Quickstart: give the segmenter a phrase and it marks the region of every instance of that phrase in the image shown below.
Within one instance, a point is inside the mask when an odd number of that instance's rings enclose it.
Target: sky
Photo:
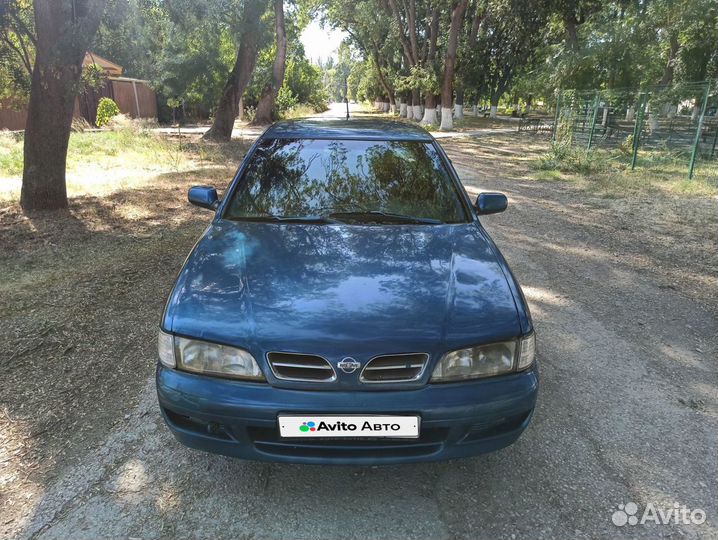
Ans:
[[[300,38],[304,46],[306,57],[315,64],[320,57],[325,62],[331,55],[336,61],[337,57],[337,50],[342,40],[346,35],[342,30],[333,30],[328,27],[323,29],[317,21],[312,21],[303,31]]]

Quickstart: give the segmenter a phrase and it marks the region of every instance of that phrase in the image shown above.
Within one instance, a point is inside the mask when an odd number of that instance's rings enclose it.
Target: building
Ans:
[[[94,126],[98,102],[103,97],[109,97],[117,103],[121,112],[133,118],[140,118],[157,119],[157,101],[155,93],[144,80],[123,77],[123,67],[91,52],[87,52],[83,61],[83,66],[94,64],[102,68],[107,77],[105,87],[98,89],[86,89],[77,96],[74,115],[85,119]],[[0,129],[17,130],[23,130],[25,126],[27,111],[26,107],[11,107],[9,103],[0,103]]]

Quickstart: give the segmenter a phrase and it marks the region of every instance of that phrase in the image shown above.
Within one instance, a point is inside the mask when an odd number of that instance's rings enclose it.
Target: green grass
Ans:
[[[0,176],[17,176],[22,174],[23,166],[23,146],[22,139],[17,137],[16,135],[0,133]]]
[[[241,161],[249,145],[248,141],[236,140],[226,143],[204,142],[197,136],[179,138],[153,132],[134,122],[111,130],[101,131],[73,132],[70,138],[67,160],[67,190],[70,197],[90,195],[105,196],[118,191],[139,188],[155,183],[166,177],[176,175],[195,175],[199,183],[209,183],[226,184]],[[17,201],[20,197],[23,162],[23,144],[22,135],[0,134],[0,204],[10,201]]]
[[[620,149],[607,150],[598,148],[588,152],[582,148],[561,144],[553,144],[548,152],[538,156],[534,163],[536,180],[566,180],[584,184],[588,189],[606,197],[620,197],[662,191],[677,195],[693,197],[715,196],[718,192],[718,161],[709,162],[699,159],[692,181],[687,179],[689,160],[688,154],[672,152],[666,149],[642,149],[639,153],[635,169],[631,170],[631,156]]]
[[[281,116],[284,119],[288,119],[303,118],[311,116],[317,113],[311,105],[305,104],[298,104],[283,112]]]
[[[130,127],[124,127],[111,131],[76,133],[71,135],[68,151],[68,158],[67,162],[68,170],[76,169],[89,164],[97,164],[105,167],[117,165],[139,165],[150,169],[158,167],[165,168],[168,164],[177,169],[184,160],[179,143],[146,130],[140,130]]]
[[[151,132],[131,127],[123,127],[112,131],[72,133],[70,139],[67,160],[67,168],[69,172],[94,166],[106,169],[120,167],[139,167],[150,170],[171,168],[178,169],[186,161],[186,157],[177,142]],[[17,177],[22,174],[23,164],[23,137],[0,134],[0,177]]]

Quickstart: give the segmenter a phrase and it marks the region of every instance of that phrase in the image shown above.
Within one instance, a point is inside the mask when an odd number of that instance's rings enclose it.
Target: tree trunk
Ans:
[[[454,117],[457,119],[463,119],[464,117],[463,111],[464,101],[464,90],[460,88],[456,90],[456,96],[454,110]]]
[[[256,27],[256,20],[261,16],[265,6],[264,2],[255,1],[248,3],[244,16],[244,29],[238,49],[236,60],[233,68],[224,87],[211,128],[204,134],[203,138],[224,141],[230,141],[235,120],[240,114],[241,98],[255,68],[258,52],[259,31]]]
[[[679,49],[679,43],[677,35],[673,32],[672,32],[669,39],[670,44],[668,60],[665,67],[659,84],[666,85],[672,83],[675,69],[675,59]]]
[[[490,118],[497,118],[497,113],[498,103],[500,99],[501,95],[497,90],[496,92],[492,92],[490,100]]]
[[[568,47],[571,51],[578,51],[579,47],[578,36],[578,22],[576,18],[575,13],[571,13],[564,17],[564,23],[566,31],[566,40]]]
[[[419,99],[419,91],[415,88],[412,92],[412,115],[411,119],[412,119],[418,122],[422,119],[421,111],[421,107]]]
[[[273,71],[273,77],[271,83],[265,86],[261,97],[257,106],[254,124],[267,124],[275,120],[275,101],[278,93],[283,83],[286,64],[287,41],[285,23],[284,23],[283,0],[274,0],[275,20],[275,27],[277,47],[277,54],[274,62]]]
[[[700,99],[701,98],[697,97],[694,100],[694,105],[692,111],[691,117],[691,121],[696,122],[698,119],[701,107]]]
[[[390,108],[395,107],[394,97],[393,96],[394,92],[393,89],[387,80],[381,68],[381,59],[378,48],[376,46],[372,49],[373,61],[379,82],[388,97],[388,101]]]
[[[21,205],[24,211],[59,209],[68,207],[65,170],[72,118],[85,53],[97,31],[107,0],[87,0],[80,5],[72,0],[34,0],[36,36],[37,42],[24,140],[24,163],[21,196]]]
[[[407,105],[404,99],[402,97],[400,100],[400,104],[399,115],[400,117],[405,118],[407,117]]]
[[[437,124],[436,101],[434,94],[427,94],[425,98],[425,106],[423,118],[422,118],[420,123],[423,125],[432,125]]]
[[[441,124],[440,129],[445,130],[453,129],[452,105],[453,95],[453,82],[459,32],[461,28],[464,15],[468,4],[468,0],[459,0],[455,5],[452,13],[448,39],[444,65],[444,73],[441,96],[442,106]]]

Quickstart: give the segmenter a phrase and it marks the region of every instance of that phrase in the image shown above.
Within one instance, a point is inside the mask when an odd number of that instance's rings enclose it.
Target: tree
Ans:
[[[457,60],[455,82],[456,87],[455,92],[456,95],[455,100],[454,115],[458,120],[463,118],[465,91],[470,85],[475,72],[481,68],[475,58],[476,47],[479,29],[484,16],[485,8],[485,3],[481,0],[473,0],[467,7],[467,13],[465,19],[465,26],[464,30],[460,35],[459,50],[457,54]]]
[[[448,130],[453,128],[452,104],[453,100],[453,82],[456,59],[459,32],[462,26],[464,15],[468,4],[468,0],[458,0],[453,6],[447,46],[444,64],[444,71],[442,87],[442,115],[440,128],[443,130]]]
[[[224,86],[220,100],[216,110],[213,123],[209,130],[204,134],[203,138],[230,141],[235,119],[239,113],[240,100],[255,68],[258,52],[260,27],[257,23],[266,7],[266,3],[259,0],[251,0],[244,5],[242,28],[242,33],[235,63]]]
[[[17,0],[0,3],[0,100],[7,100],[14,104],[21,104],[29,95],[35,42],[32,5],[30,0]]]
[[[478,93],[489,93],[492,117],[496,116],[499,101],[518,75],[536,61],[536,53],[541,42],[541,31],[546,22],[545,6],[538,2],[528,4],[522,0],[489,0],[479,33],[477,46],[481,69]]]
[[[283,83],[286,65],[287,43],[287,39],[284,18],[283,0],[274,0],[275,27],[276,41],[276,54],[273,67],[272,79],[265,87],[256,109],[255,124],[267,124],[276,119],[275,106],[275,102],[278,93]]]
[[[21,195],[21,204],[24,211],[66,208],[68,204],[65,175],[67,152],[75,100],[82,71],[82,62],[97,30],[106,4],[106,0],[34,0],[34,11],[36,38],[36,48],[24,142],[24,165]]]
[[[416,0],[411,0],[398,4],[396,0],[383,0],[386,11],[394,17],[397,29],[397,36],[402,48],[405,71],[410,72],[415,80],[427,80],[425,76],[416,77],[423,69],[419,43],[419,29],[420,19],[417,15]],[[410,85],[406,85],[411,94],[412,114],[406,116],[417,121],[422,120],[420,98],[420,87],[411,84],[411,79],[407,79]]]
[[[333,27],[340,28],[349,35],[349,42],[360,51],[373,69],[375,81],[379,87],[376,96],[372,96],[389,105],[392,110],[396,111],[394,76],[398,70],[396,59],[397,45],[392,38],[392,22],[390,18],[377,16],[377,12],[383,15],[386,8],[386,3],[375,0],[325,0],[323,4],[325,20]],[[342,50],[340,46],[340,66],[347,62],[341,58]],[[343,69],[342,76],[349,77],[348,69]],[[374,86],[370,84],[364,87]]]

